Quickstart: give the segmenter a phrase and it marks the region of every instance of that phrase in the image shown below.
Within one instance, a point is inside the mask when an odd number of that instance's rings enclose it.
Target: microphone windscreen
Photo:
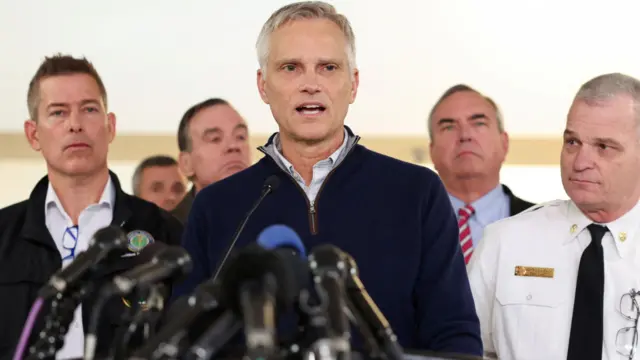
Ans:
[[[292,249],[302,258],[306,259],[306,251],[303,243],[298,234],[291,228],[285,225],[277,224],[266,227],[258,236],[257,243],[262,247],[269,250],[281,248],[288,248]]]
[[[299,283],[296,277],[298,258],[282,252],[268,250],[256,245],[250,245],[235,254],[234,258],[230,260],[220,279],[220,283],[222,290],[221,303],[225,306],[241,313],[241,304],[239,296],[241,287],[248,281],[261,281],[266,274],[271,274],[275,280],[277,286],[276,299],[279,307],[287,308],[292,306],[299,293]]]
[[[114,248],[125,247],[128,243],[128,238],[124,232],[121,228],[114,225],[111,225],[98,230],[97,230],[90,241],[90,245],[93,246],[94,245],[108,247],[116,247]]]
[[[155,258],[158,262],[167,264],[167,266],[177,269],[171,277],[171,281],[180,281],[192,271],[193,263],[189,253],[183,248],[179,246],[165,246],[165,248],[158,253]]]
[[[270,188],[271,192],[274,192],[278,188],[280,184],[280,180],[278,176],[274,175],[270,175],[265,181],[263,187],[266,188]]]
[[[136,257],[136,263],[141,264],[147,263],[151,261],[155,257],[159,255],[165,251],[169,246],[164,243],[156,241],[144,247]]]

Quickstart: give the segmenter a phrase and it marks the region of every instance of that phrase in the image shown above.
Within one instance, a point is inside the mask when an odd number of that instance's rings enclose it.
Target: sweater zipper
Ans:
[[[257,149],[270,158],[271,160],[275,162],[278,167],[282,171],[291,179],[303,195],[307,203],[309,220],[310,226],[310,231],[312,235],[318,235],[318,228],[317,223],[318,223],[316,206],[321,192],[327,182],[329,178],[335,171],[344,161],[346,158],[353,150],[360,139],[360,136],[356,136],[353,145],[349,148],[347,153],[341,162],[330,171],[325,178],[319,189],[316,195],[314,203],[312,204],[303,188],[299,184],[295,178],[287,171],[281,168],[278,164],[266,150],[262,145]]]

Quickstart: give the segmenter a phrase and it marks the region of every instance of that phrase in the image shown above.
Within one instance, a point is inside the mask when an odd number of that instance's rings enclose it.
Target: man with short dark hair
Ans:
[[[430,112],[428,126],[429,130],[431,159],[448,192],[450,200],[458,217],[459,231],[459,238],[466,264],[471,259],[474,248],[480,240],[485,226],[496,221],[516,214],[534,205],[515,196],[507,186],[500,183],[500,171],[508,150],[508,135],[505,130],[501,113],[497,105],[493,100],[467,85],[459,84],[448,89],[440,98]]]
[[[172,211],[183,198],[186,190],[185,180],[178,167],[177,161],[172,157],[165,155],[156,155],[144,159],[135,169],[132,180],[132,185],[134,195],[153,203],[167,211]]]
[[[91,280],[98,282],[136,265],[136,256],[144,246],[155,241],[178,245],[183,228],[175,218],[155,205],[124,193],[117,176],[109,170],[107,163],[108,148],[116,133],[116,119],[114,113],[108,112],[106,91],[98,73],[89,61],[61,55],[45,58],[30,83],[27,98],[30,119],[24,122],[25,135],[31,147],[42,154],[47,166],[47,175],[38,182],[28,199],[0,210],[0,295],[0,320],[0,359],[11,359],[31,305],[36,299],[39,290],[55,272],[71,263],[80,253],[88,249],[90,241],[97,230],[112,225],[122,228],[129,237],[129,249],[116,252],[103,262],[105,273]],[[122,324],[121,314],[125,313],[128,306],[138,307],[140,299],[127,297],[107,304],[99,323],[97,356],[106,356],[117,330]],[[83,358],[84,328],[87,324],[96,296],[92,295],[77,308],[73,320],[68,329],[63,347],[56,355],[58,359]],[[43,317],[38,317],[29,340],[31,344],[37,339],[44,324]]]
[[[219,98],[211,98],[194,105],[186,111],[181,120],[178,129],[179,163],[181,171],[193,183],[193,187],[184,197],[172,213],[184,223],[187,219],[195,195],[203,188],[245,169],[251,165],[247,124],[237,111],[226,100]]]

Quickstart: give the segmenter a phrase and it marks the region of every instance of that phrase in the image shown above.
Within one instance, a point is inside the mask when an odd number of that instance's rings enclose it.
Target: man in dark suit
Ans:
[[[220,98],[210,98],[192,106],[186,111],[181,120],[178,128],[179,162],[180,168],[184,175],[193,183],[193,187],[185,195],[181,202],[172,210],[172,214],[185,224],[196,194],[205,187],[247,168],[251,164],[248,134],[248,126],[242,117],[229,102]]]
[[[446,188],[458,219],[460,231],[460,242],[467,264],[471,257],[475,246],[481,238],[484,227],[493,222],[516,214],[534,205],[515,196],[508,187],[500,183],[500,170],[507,154],[509,141],[498,106],[491,98],[464,84],[459,84],[450,88],[442,95],[433,108],[429,117],[430,152],[432,161]]]

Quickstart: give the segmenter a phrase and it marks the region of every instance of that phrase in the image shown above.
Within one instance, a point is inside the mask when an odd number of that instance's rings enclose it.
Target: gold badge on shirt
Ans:
[[[554,268],[535,267],[523,266],[516,266],[514,274],[516,276],[533,277],[552,278],[554,277]]]

